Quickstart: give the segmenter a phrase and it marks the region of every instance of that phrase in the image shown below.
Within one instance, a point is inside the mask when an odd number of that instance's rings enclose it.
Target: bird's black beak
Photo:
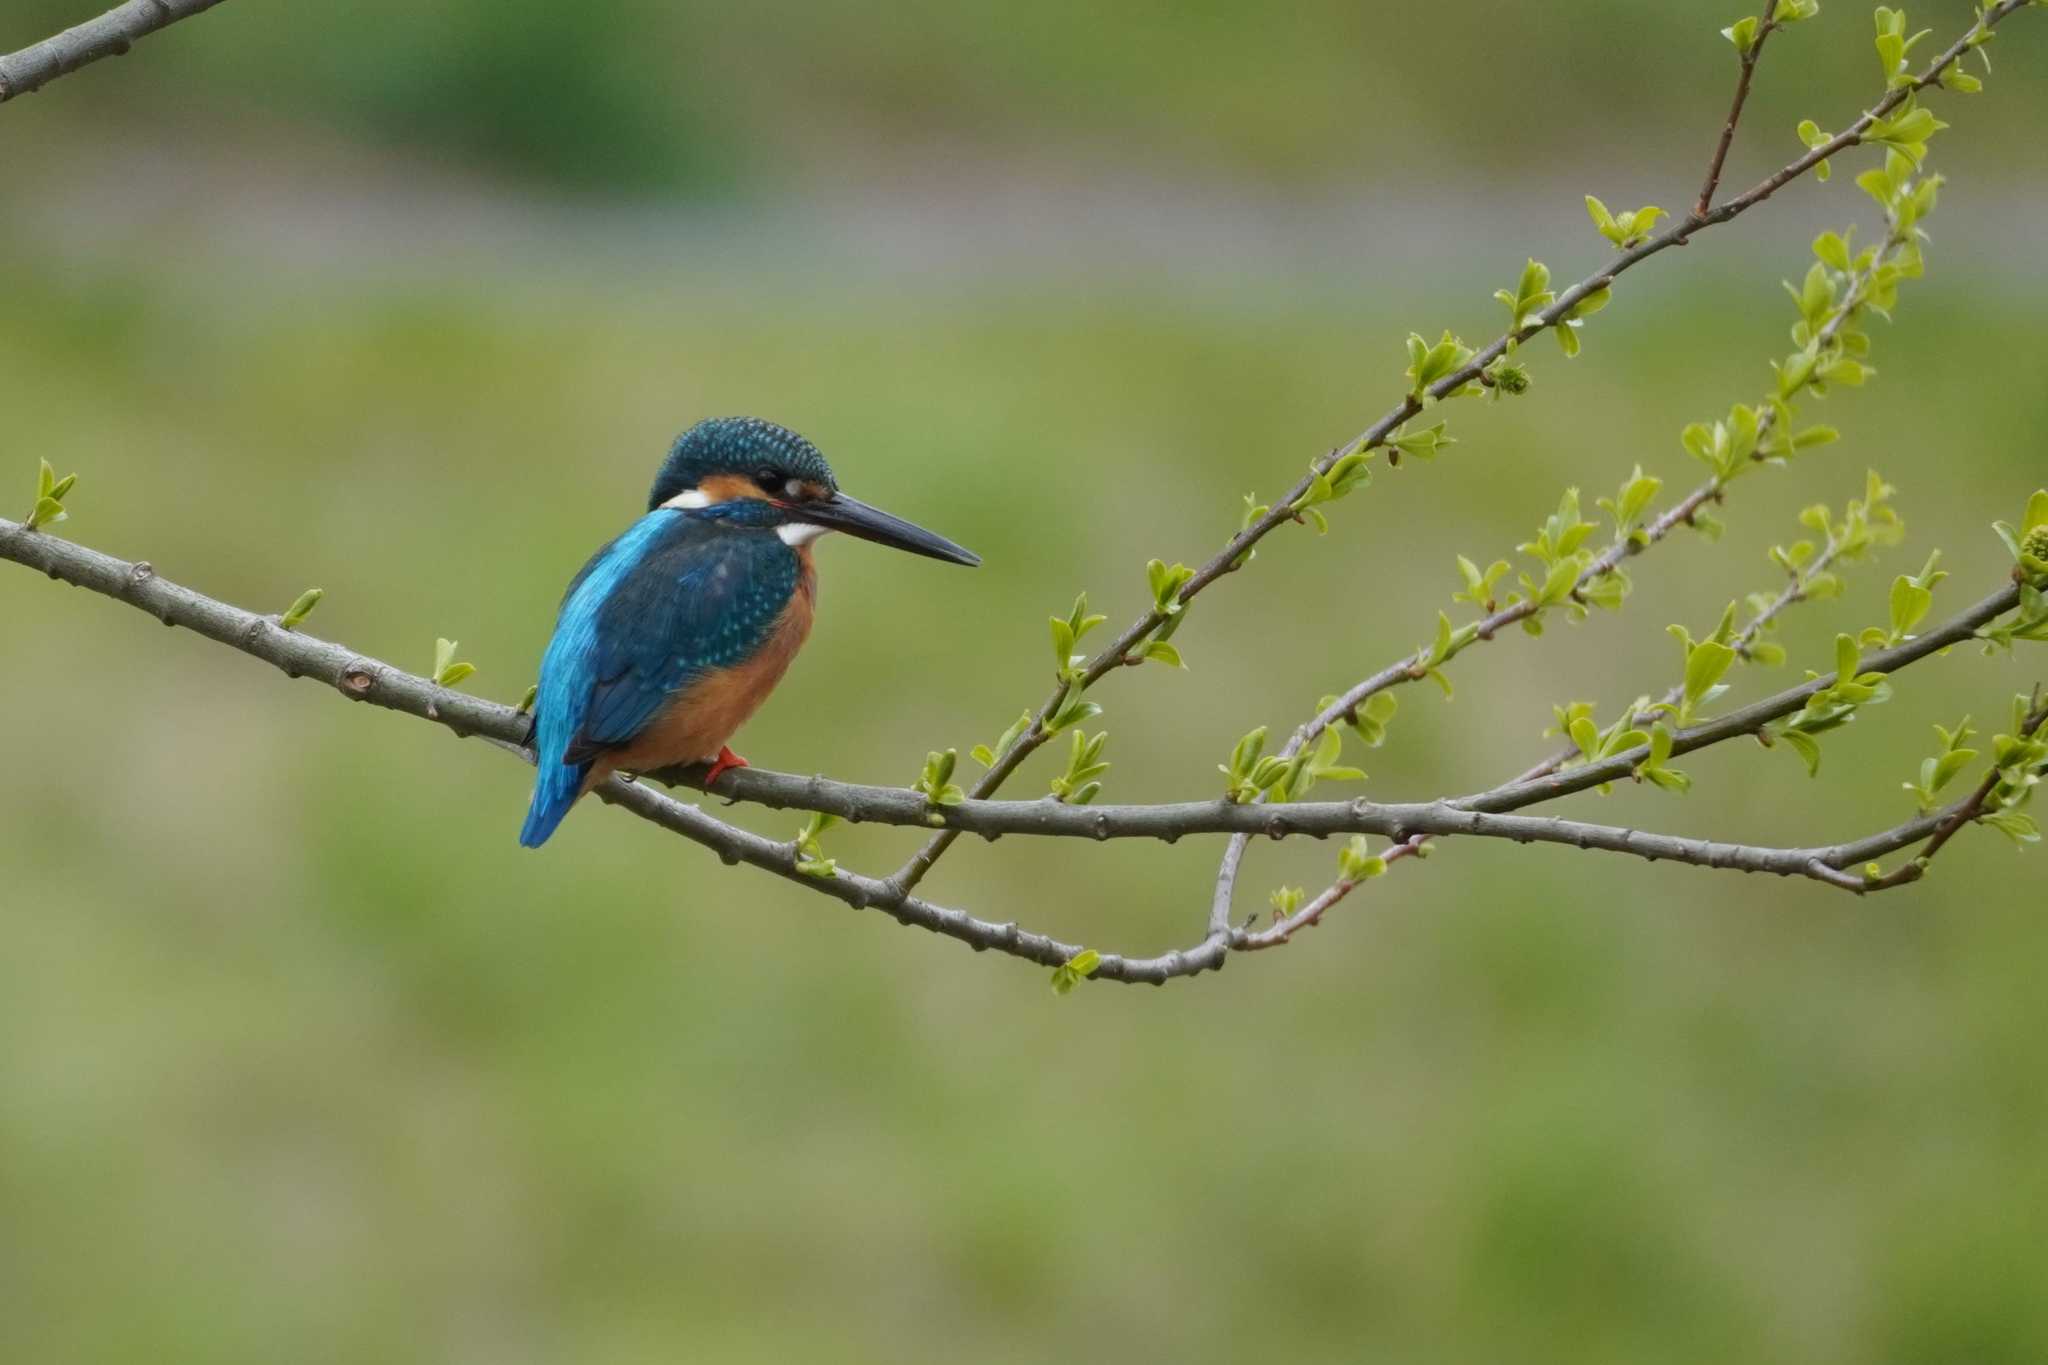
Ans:
[[[942,536],[836,491],[828,497],[800,504],[792,513],[795,518],[881,544],[929,557],[968,566],[981,564],[978,556]]]

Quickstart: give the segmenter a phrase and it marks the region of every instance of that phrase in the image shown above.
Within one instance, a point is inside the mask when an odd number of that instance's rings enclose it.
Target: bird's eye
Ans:
[[[756,482],[764,492],[771,492],[782,480],[783,476],[776,470],[765,466],[756,471],[755,478]]]

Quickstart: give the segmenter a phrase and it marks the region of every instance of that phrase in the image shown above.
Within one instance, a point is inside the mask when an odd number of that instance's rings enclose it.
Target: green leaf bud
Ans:
[[[319,603],[324,595],[324,590],[317,588],[310,588],[300,595],[280,618],[280,626],[287,631],[295,629]]]

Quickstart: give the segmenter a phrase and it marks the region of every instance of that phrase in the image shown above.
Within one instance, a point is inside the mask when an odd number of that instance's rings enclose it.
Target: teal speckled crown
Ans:
[[[836,492],[837,480],[821,453],[808,439],[779,424],[753,417],[727,417],[702,420],[676,439],[650,490],[648,506],[650,511],[714,474],[733,474],[753,477],[771,488],[790,478],[823,484]]]

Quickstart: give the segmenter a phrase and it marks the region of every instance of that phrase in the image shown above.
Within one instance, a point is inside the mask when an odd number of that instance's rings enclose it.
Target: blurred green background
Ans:
[[[1973,831],[1927,884],[1879,899],[1547,850],[1451,843],[1360,895],[1292,947],[1162,991],[1093,986],[1056,1000],[1042,970],[983,956],[739,870],[614,812],[580,809],[542,855],[515,848],[528,777],[498,752],[327,694],[112,603],[0,568],[0,1357],[23,1361],[1043,1360],[2036,1361],[2048,1357],[2044,861]],[[814,642],[740,748],[764,766],[907,783],[928,747],[986,741],[1044,691],[1044,617],[1082,588],[1119,623],[1141,608],[1146,558],[1200,560],[1232,529],[1244,491],[1274,492],[1395,399],[1408,329],[1486,337],[1525,254],[1575,279],[1603,255],[1578,202],[1687,204],[1734,73],[1717,5],[994,4],[261,4],[240,0],[0,112],[0,472],[26,505],[37,456],[81,477],[63,533],[256,609],[325,587],[311,630],[418,669],[445,634],[506,700],[530,682],[562,583],[635,511],[667,440],[704,414],[760,412],[817,438],[852,491],[958,537],[988,560],[972,573],[830,542]],[[1738,488],[1724,542],[1678,541],[1642,563],[1629,611],[1461,660],[1455,701],[1411,690],[1367,790],[1396,799],[1482,787],[1541,754],[1553,702],[1619,703],[1674,676],[1668,620],[1707,629],[1810,502],[1858,495],[1868,466],[1898,483],[1910,541],[1785,631],[1796,661],[1824,662],[1834,631],[1880,620],[1888,581],[1943,546],[1958,605],[2002,571],[1988,527],[2044,482],[2048,16],[2010,21],[1988,94],[1945,99],[1932,273],[1877,336],[1878,382],[1826,404],[1846,442]],[[1426,637],[1466,555],[1507,555],[1573,482],[1606,493],[1635,464],[1690,484],[1678,428],[1762,391],[1813,233],[1871,217],[1844,174],[1632,274],[1571,365],[1541,345],[1529,398],[1453,413],[1461,445],[1342,504],[1330,537],[1290,531],[1206,598],[1179,639],[1193,668],[1106,681],[1110,800],[1199,795],[1242,730],[1275,727]],[[1579,800],[1597,818],[1777,843],[1838,838],[1897,821],[1931,721],[1994,720],[2044,666],[2033,657],[1932,661],[1828,751],[1818,782],[1786,754],[1735,748],[1688,759],[1696,794]],[[928,885],[937,898],[1112,949],[1154,952],[1198,937],[1218,845],[1054,847],[963,845]],[[1773,46],[1729,179],[1745,185],[1795,154],[1798,117],[1839,127],[1875,86],[1867,13],[1837,4]],[[1240,906],[1331,871],[1332,846],[1254,849]],[[84,17],[90,4],[13,0],[0,50]],[[882,871],[911,847],[902,831],[834,832],[842,862]],[[795,819],[742,807],[731,818],[783,838]],[[1920,6],[1945,43],[1969,5]]]

